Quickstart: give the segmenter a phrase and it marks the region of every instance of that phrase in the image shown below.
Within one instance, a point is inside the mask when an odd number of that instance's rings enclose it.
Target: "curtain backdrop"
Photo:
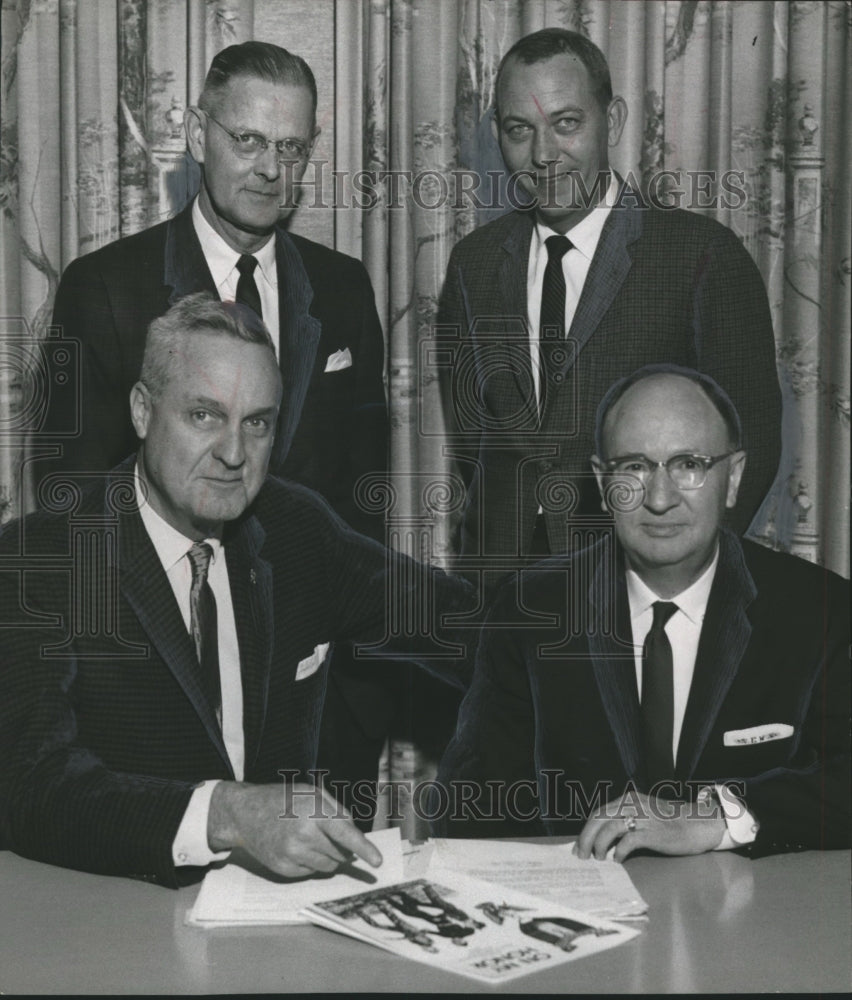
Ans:
[[[720,219],[739,235],[761,269],[770,295],[785,404],[782,470],[751,531],[763,544],[804,556],[849,576],[850,165],[850,41],[852,10],[849,2],[711,2],[704,0],[21,0],[2,4],[2,142],[0,188],[3,309],[0,321],[0,518],[15,516],[33,505],[24,457],[46,447],[39,421],[45,394],[73,378],[74,355],[48,324],[62,268],[79,255],[170,216],[191,196],[199,181],[184,151],[180,116],[197,97],[211,55],[228,44],[254,38],[277,42],[307,58],[318,78],[321,136],[292,229],[365,260],[386,332],[395,496],[388,518],[397,538],[442,561],[447,553],[448,524],[460,499],[443,473],[437,388],[428,353],[433,320],[450,249],[459,238],[500,211],[491,204],[506,185],[489,121],[498,59],[519,36],[545,26],[563,26],[585,33],[608,55],[615,90],[626,98],[630,116],[612,165],[638,185]],[[33,344],[48,339],[47,366],[35,367]],[[411,748],[401,748],[396,760],[411,774]]]

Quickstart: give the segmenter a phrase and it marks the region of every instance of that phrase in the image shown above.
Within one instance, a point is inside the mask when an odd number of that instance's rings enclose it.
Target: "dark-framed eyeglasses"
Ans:
[[[664,468],[675,487],[680,490],[693,490],[701,488],[705,483],[709,470],[722,461],[737,453],[736,449],[717,456],[710,456],[686,453],[674,455],[664,461],[653,461],[643,454],[634,454],[606,460],[602,464],[606,471],[615,476],[631,477],[640,481],[644,488],[658,468]]]
[[[260,133],[252,131],[234,132],[205,110],[204,115],[212,121],[230,137],[234,151],[239,158],[250,160],[255,159],[264,153],[270,145],[274,145],[278,162],[295,162],[305,159],[309,156],[311,148],[310,142],[299,138],[288,137],[278,140],[272,140]]]

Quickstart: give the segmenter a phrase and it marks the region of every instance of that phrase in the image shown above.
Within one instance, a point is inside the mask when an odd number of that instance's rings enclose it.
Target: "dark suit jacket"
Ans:
[[[177,877],[170,848],[194,786],[203,779],[233,777],[213,707],[205,698],[193,647],[163,569],[134,505],[130,461],[80,500],[70,514],[40,512],[6,526],[0,538],[0,603],[6,628],[0,630],[0,844],[26,856],[81,869],[136,876],[174,885]],[[281,783],[281,769],[301,774],[313,766],[330,656],[309,675],[297,678],[297,668],[322,642],[383,640],[387,622],[390,554],[379,544],[351,530],[314,492],[270,477],[249,512],[226,527],[224,543],[238,636],[244,697],[245,781]],[[461,581],[399,559],[405,566],[395,585],[396,613],[415,584],[434,588],[433,598],[446,611],[474,604],[468,587]],[[472,668],[456,649],[435,660],[433,639],[421,634],[384,643],[385,652],[407,655],[449,681],[463,687]]]
[[[370,281],[361,262],[279,228],[276,232],[280,335],[280,364],[284,386],[282,410],[270,471],[307,485],[321,493],[348,522],[375,537],[381,537],[382,521],[365,517],[353,502],[353,485],[363,473],[387,469],[387,414],[383,382],[384,346]],[[62,277],[56,297],[53,320],[65,337],[80,340],[81,435],[64,441],[62,458],[50,466],[53,471],[106,471],[135,451],[137,442],[129,417],[129,392],[139,375],[147,326],[181,297],[202,290],[217,293],[192,223],[190,205],[173,219],[106,246],[69,264]],[[54,429],[74,426],[73,394],[53,392],[48,425]],[[325,374],[328,356],[346,347],[351,351],[352,367]]]
[[[638,207],[632,192],[625,188],[605,224],[568,336],[568,350],[543,383],[545,406],[540,426],[533,392],[527,328],[527,265],[534,220],[531,212],[515,211],[476,230],[458,243],[451,255],[438,316],[439,333],[453,362],[445,367],[444,391],[448,422],[455,429],[455,451],[465,456],[470,488],[459,547],[464,553],[498,555],[528,553],[537,509],[543,504],[552,553],[571,550],[565,516],[600,513],[599,500],[590,467],[597,405],[612,382],[647,363],[668,362],[697,368],[713,376],[728,392],[742,417],[748,461],[732,526],[744,532],[773,481],[780,454],[781,404],[770,313],[761,276],[744,247],[729,229],[710,219],[680,210],[668,211]]]
[[[832,848],[850,846],[850,765],[849,584],[830,572],[795,558],[775,553],[725,532],[704,622],[675,765],[677,782],[741,781],[747,806],[761,823],[753,854],[807,847]],[[481,785],[490,778],[504,783],[541,781],[536,793],[519,786],[516,805],[530,820],[506,818],[504,791],[502,820],[444,822],[443,831],[453,835],[505,835],[511,833],[578,833],[595,802],[618,798],[631,781],[640,791],[646,788],[628,602],[623,572],[609,542],[602,542],[577,558],[553,557],[522,574],[523,625],[483,629],[473,684],[462,705],[456,734],[440,767],[439,780],[465,779]],[[725,745],[724,734],[766,725],[792,726],[792,735],[763,742]],[[518,621],[516,590],[509,584],[497,592],[491,621]],[[479,802],[488,812],[488,795]]]

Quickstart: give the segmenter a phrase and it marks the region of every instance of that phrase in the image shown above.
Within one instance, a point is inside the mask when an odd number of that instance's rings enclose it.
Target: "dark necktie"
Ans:
[[[238,260],[236,266],[240,276],[238,280],[236,292],[236,302],[247,306],[253,310],[259,318],[263,319],[263,315],[260,296],[253,274],[258,262],[254,256],[243,254]]]
[[[657,601],[653,606],[653,623],[644,643],[643,652],[641,713],[643,731],[645,755],[649,787],[659,781],[671,779],[674,773],[672,749],[674,714],[673,695],[673,658],[671,645],[664,626],[678,609],[675,603]]]
[[[539,331],[539,342],[542,364],[542,383],[540,387],[540,403],[539,412],[543,414],[548,390],[562,382],[567,356],[565,333],[566,288],[561,258],[573,248],[572,242],[564,235],[552,235],[547,238],[545,243],[548,255],[548,261],[543,278]]]
[[[192,568],[192,581],[190,593],[190,612],[191,632],[201,670],[205,692],[216,712],[221,726],[221,690],[219,664],[216,602],[207,578],[212,551],[210,544],[202,542],[194,544],[187,554]]]

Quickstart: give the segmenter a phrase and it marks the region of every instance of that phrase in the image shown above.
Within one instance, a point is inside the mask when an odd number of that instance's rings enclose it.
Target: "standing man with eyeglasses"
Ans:
[[[383,379],[384,342],[370,281],[361,262],[287,231],[283,224],[294,203],[294,190],[305,171],[321,128],[316,125],[317,89],[312,71],[304,60],[276,45],[254,40],[225,48],[213,58],[198,104],[186,110],[185,125],[188,150],[202,171],[199,195],[173,219],[117,241],[72,262],[61,277],[52,321],[81,344],[79,401],[82,433],[64,444],[57,461],[35,463],[37,477],[51,470],[72,476],[111,468],[136,450],[137,442],[125,401],[139,376],[146,331],[150,322],[187,294],[207,290],[224,300],[237,300],[258,313],[272,334],[283,380],[283,398],[269,472],[305,484],[323,495],[346,521],[363,533],[382,539],[383,522],[362,513],[353,499],[354,486],[361,475],[387,469],[388,425]],[[400,669],[383,681],[380,669],[338,661],[329,687],[330,719],[324,730],[331,742],[321,759],[338,779],[374,778],[392,701],[389,684],[399,683]],[[56,410],[69,399],[53,400],[52,426],[74,426],[75,415]]]
[[[53,321],[81,343],[81,435],[66,444],[55,467],[70,473],[109,469],[136,449],[136,438],[126,412],[126,397],[138,376],[148,324],[184,295],[203,290],[252,306],[272,332],[284,382],[284,399],[270,471],[304,483],[324,495],[349,522],[364,527],[352,496],[352,486],[362,472],[386,469],[387,416],[383,382],[383,339],[369,279],[361,262],[289,232],[283,226],[320,131],[316,123],[317,87],[308,63],[276,45],[253,41],[225,48],[214,57],[197,105],[186,109],[185,126],[188,150],[202,171],[199,195],[171,220],[115,242],[72,262],[62,276],[56,299]]]
[[[612,846],[619,861],[638,849],[678,855],[736,847],[752,853],[850,846],[850,704],[848,583],[827,570],[747,541],[722,528],[723,514],[735,504],[746,464],[739,414],[717,382],[693,369],[654,364],[613,384],[597,410],[593,464],[605,509],[612,513],[614,531],[603,530],[599,543],[572,556],[551,557],[521,574],[519,594],[513,581],[497,592],[491,621],[511,620],[522,606],[527,622],[508,628],[483,627],[474,681],[462,705],[456,733],[441,765],[438,779],[449,786],[440,832],[468,836],[577,834],[579,856],[604,858]]]

